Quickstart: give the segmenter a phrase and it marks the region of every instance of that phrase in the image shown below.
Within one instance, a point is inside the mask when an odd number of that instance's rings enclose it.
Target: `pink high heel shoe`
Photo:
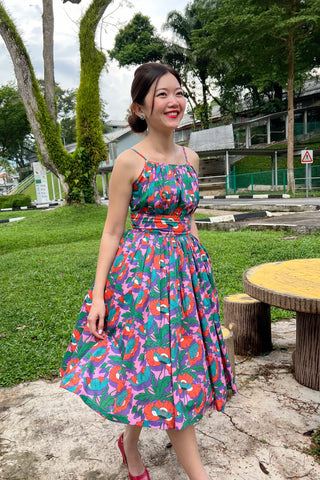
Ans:
[[[123,459],[123,463],[126,465],[128,472],[130,480],[150,480],[149,474],[147,469],[145,467],[145,471],[140,475],[136,476],[131,475],[131,474],[129,471],[129,470],[125,453],[124,449],[123,436],[124,434],[122,433],[117,443],[118,445],[118,447],[122,455]]]

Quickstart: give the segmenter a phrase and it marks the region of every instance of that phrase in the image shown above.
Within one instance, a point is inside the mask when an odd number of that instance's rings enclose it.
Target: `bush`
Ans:
[[[30,206],[31,204],[31,197],[23,194],[17,194],[15,195],[8,195],[0,196],[0,209],[8,208],[12,208],[24,206]]]

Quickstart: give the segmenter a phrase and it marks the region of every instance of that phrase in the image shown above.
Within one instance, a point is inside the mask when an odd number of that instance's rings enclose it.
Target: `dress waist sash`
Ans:
[[[172,234],[184,234],[190,232],[191,224],[191,216],[189,215],[181,218],[177,215],[164,215],[162,214],[156,215],[140,213],[132,213],[131,216],[131,222],[134,229],[145,230],[150,231],[154,231]]]

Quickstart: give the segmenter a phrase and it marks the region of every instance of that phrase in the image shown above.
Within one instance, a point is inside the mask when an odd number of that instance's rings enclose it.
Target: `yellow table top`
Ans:
[[[298,259],[280,262],[262,264],[251,268],[245,272],[243,277],[245,292],[251,296],[265,302],[285,309],[313,313],[320,313],[320,257],[313,259]]]

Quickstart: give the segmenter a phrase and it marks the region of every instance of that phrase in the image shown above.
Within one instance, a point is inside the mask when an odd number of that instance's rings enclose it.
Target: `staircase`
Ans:
[[[217,176],[211,176],[199,177],[199,188],[200,192],[205,191],[207,192],[208,190],[213,191],[217,191],[225,190],[225,175],[221,175]]]

